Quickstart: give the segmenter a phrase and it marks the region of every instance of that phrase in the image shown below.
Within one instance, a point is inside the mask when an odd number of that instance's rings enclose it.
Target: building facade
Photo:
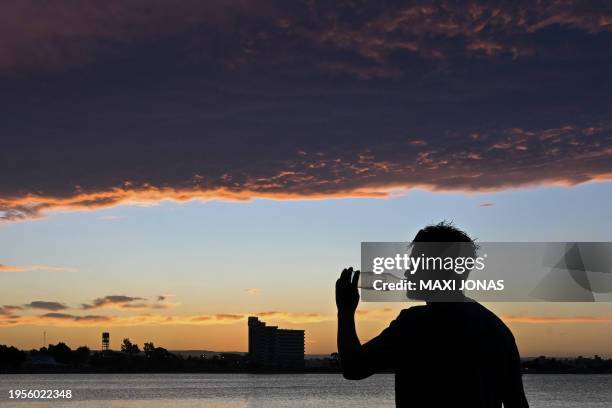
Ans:
[[[103,332],[102,335],[102,351],[108,351],[109,349],[110,337],[110,333],[108,332]]]
[[[305,330],[298,330],[280,329],[276,326],[267,326],[265,322],[260,321],[257,317],[249,317],[248,322],[249,362],[256,366],[270,368],[300,368],[304,366],[304,348]]]

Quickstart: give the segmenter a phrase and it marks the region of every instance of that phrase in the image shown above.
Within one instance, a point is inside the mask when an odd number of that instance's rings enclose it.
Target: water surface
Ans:
[[[393,376],[381,374],[359,382],[348,381],[334,374],[271,375],[226,374],[21,374],[17,375],[0,375],[0,406],[10,408],[58,407],[109,408],[161,407],[182,408],[203,407],[224,408],[268,407],[273,408],[296,407],[323,407],[348,408],[393,407]],[[612,408],[612,375],[532,375],[523,377],[530,407],[541,408],[573,407],[588,408]],[[71,389],[73,396],[72,400],[10,400],[8,389]]]

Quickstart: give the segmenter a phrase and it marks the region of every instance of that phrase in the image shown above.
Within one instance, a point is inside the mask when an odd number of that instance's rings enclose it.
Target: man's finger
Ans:
[[[353,287],[357,288],[358,287],[358,283],[360,275],[360,271],[358,270],[356,270],[353,275],[351,283],[353,286]]]
[[[347,268],[347,274],[345,278],[346,280],[346,284],[349,285],[350,285],[351,281],[351,277],[353,272],[353,268],[352,267],[348,267],[350,268]]]
[[[342,281],[350,282],[350,278],[351,274],[349,270],[346,267],[342,272],[339,280]]]
[[[341,279],[347,284],[350,284],[351,282],[351,277],[353,273],[353,268],[351,267],[349,267],[344,269],[341,275]]]

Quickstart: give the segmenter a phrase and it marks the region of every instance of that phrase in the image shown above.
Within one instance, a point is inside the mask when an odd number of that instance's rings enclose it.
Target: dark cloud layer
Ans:
[[[271,198],[278,199],[385,195],[393,188],[421,187],[436,190],[495,190],[539,184],[575,184],[593,180],[606,180],[612,177],[612,77],[612,7],[600,4],[568,1],[534,2],[394,2],[392,6],[373,1],[240,1],[210,3],[192,1],[143,3],[132,1],[62,3],[47,7],[23,0],[0,4],[0,74],[2,121],[0,132],[0,220],[39,218],[45,211],[99,208],[132,201]]]
[[[146,298],[121,295],[107,295],[107,296],[96,298],[91,303],[82,303],[81,308],[85,310],[110,307],[112,308],[129,309],[164,309],[172,307],[172,303],[165,302],[166,296],[161,295],[156,297],[156,302],[148,303]]]
[[[23,307],[15,305],[2,305],[4,306],[0,306],[0,317],[5,318],[15,318],[20,317],[14,313],[23,310]]]
[[[109,321],[112,319],[108,316],[94,315],[79,316],[70,314],[62,313],[47,313],[38,317],[41,319],[51,319],[68,320],[76,322],[102,322]]]
[[[115,306],[123,308],[132,308],[145,307],[139,303],[135,303],[133,302],[147,300],[139,297],[134,297],[122,295],[109,295],[104,297],[94,299],[90,304],[82,304],[82,309],[92,309],[104,307],[110,307]]]
[[[53,301],[33,301],[23,306],[28,308],[39,309],[45,310],[56,311],[68,309],[68,306],[62,303]]]

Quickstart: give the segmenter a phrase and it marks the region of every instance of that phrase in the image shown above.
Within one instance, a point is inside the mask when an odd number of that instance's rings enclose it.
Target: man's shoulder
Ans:
[[[417,306],[413,306],[406,309],[402,309],[399,314],[396,320],[400,321],[405,320],[410,320],[418,318],[425,315],[427,313],[427,309],[425,305],[419,305]]]
[[[411,327],[413,328],[418,325],[420,321],[427,321],[423,317],[425,316],[426,310],[424,306],[414,306],[409,308],[401,310],[397,317],[392,321],[386,331],[390,333],[395,333],[399,330],[401,332],[407,327]]]
[[[508,327],[495,313],[479,303],[475,302],[473,304],[479,315],[482,322],[486,322],[490,327],[495,329],[499,334],[504,336],[514,341],[514,337],[511,331]]]
[[[474,323],[482,329],[487,328],[496,332],[500,335],[507,337],[513,340],[515,340],[510,330],[502,320],[493,312],[484,306],[477,302],[465,302],[456,305],[458,314],[452,313],[448,316],[456,316],[452,318],[457,322],[470,322]],[[426,325],[431,323],[436,320],[437,316],[433,308],[426,305],[418,305],[401,310],[394,323],[401,326],[408,323],[412,326],[419,323]]]

